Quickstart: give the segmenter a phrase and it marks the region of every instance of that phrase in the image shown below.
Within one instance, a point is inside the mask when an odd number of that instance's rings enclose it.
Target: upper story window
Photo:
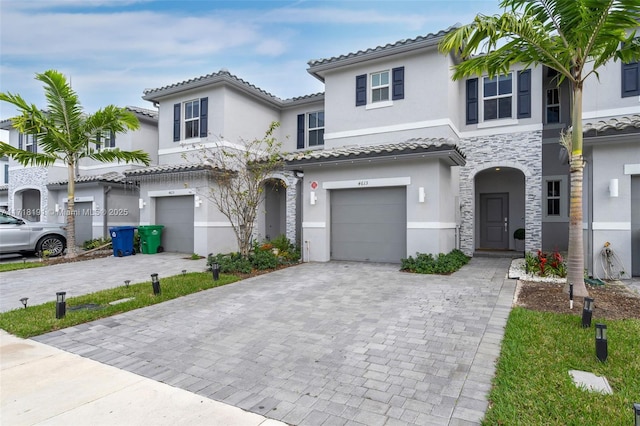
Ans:
[[[559,88],[553,88],[551,89],[547,89],[546,94],[546,123],[550,124],[553,123],[560,123],[560,99]]]
[[[372,102],[376,102],[385,101],[389,100],[389,71],[384,71],[371,74],[371,96]]]
[[[483,77],[483,117],[485,121],[506,118],[511,118],[513,115],[512,106],[513,82],[512,74],[491,78]]]
[[[303,149],[307,147],[315,147],[324,145],[324,110],[310,113],[298,115],[297,142],[297,149]]]
[[[477,124],[481,121],[485,122],[490,121],[517,117],[518,118],[531,118],[531,70],[527,69],[516,73],[510,73],[492,78],[484,77],[482,79],[474,78],[466,80],[466,124]]]
[[[369,104],[382,103],[386,105],[395,100],[404,99],[404,67],[398,67],[388,70],[375,72],[368,75],[366,74],[356,76],[356,106],[360,106],[367,105],[369,98]]]
[[[637,62],[625,63],[622,64],[622,97],[639,96],[640,94],[640,69],[639,62],[635,61]]]
[[[190,100],[183,103],[178,103],[174,104],[174,113],[173,140],[176,141],[206,137],[208,136],[208,98],[199,98],[201,99]]]
[[[545,176],[543,179],[543,215],[545,220],[550,221],[555,221],[566,220],[568,216],[568,195],[567,176]]]
[[[26,151],[33,152],[37,152],[37,136],[30,134],[25,134],[19,133],[18,138],[18,148]]]
[[[96,150],[115,148],[115,134],[109,130],[107,130],[99,133],[96,139]]]
[[[10,165],[6,164],[4,166],[4,184],[8,184],[9,182],[9,166]]]

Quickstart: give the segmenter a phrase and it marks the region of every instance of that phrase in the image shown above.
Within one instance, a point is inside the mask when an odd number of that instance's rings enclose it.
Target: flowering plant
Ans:
[[[562,278],[566,277],[567,271],[564,259],[557,249],[550,254],[546,253],[541,250],[537,251],[536,256],[532,253],[526,253],[525,260],[526,272],[529,273],[535,274],[542,277],[550,276],[554,276]]]

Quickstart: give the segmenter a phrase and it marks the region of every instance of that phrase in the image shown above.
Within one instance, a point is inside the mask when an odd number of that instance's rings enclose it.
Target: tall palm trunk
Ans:
[[[73,258],[77,257],[75,230],[75,176],[75,162],[70,162],[68,165],[68,199],[66,215],[67,252],[66,257]]]
[[[582,81],[578,80],[573,87],[572,129],[571,144],[570,183],[570,206],[569,241],[567,265],[568,273],[565,291],[569,292],[569,283],[573,284],[574,295],[584,297],[589,295],[584,282],[584,256],[583,233],[583,182],[584,168],[582,122]]]

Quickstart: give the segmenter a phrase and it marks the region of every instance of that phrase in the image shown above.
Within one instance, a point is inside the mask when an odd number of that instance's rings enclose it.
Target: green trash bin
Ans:
[[[155,254],[163,251],[161,244],[162,230],[165,227],[162,225],[147,225],[145,226],[138,226],[138,232],[140,236],[140,240],[141,252],[144,254]]]

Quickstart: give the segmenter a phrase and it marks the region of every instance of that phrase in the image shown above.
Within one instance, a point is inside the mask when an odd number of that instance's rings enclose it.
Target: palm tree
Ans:
[[[54,70],[49,70],[41,74],[37,73],[35,79],[43,83],[48,110],[43,111],[32,104],[28,104],[20,95],[4,92],[0,93],[0,101],[5,101],[17,107],[19,115],[11,119],[13,127],[23,134],[29,134],[37,137],[39,149],[37,153],[20,149],[0,141],[0,156],[8,156],[25,166],[40,166],[44,167],[52,165],[58,160],[64,162],[68,170],[68,202],[66,211],[68,248],[67,257],[76,257],[74,204],[76,167],[82,158],[88,158],[102,162],[137,162],[148,165],[150,161],[149,155],[144,151],[97,150],[100,132],[122,133],[128,130],[136,130],[139,126],[138,119],[131,113],[122,108],[110,105],[89,115],[84,113],[77,95],[68,83],[64,75]]]
[[[504,14],[492,16],[478,15],[471,24],[460,27],[446,35],[440,45],[441,53],[454,52],[462,57],[463,61],[454,66],[453,80],[486,73],[491,77],[507,73],[512,65],[522,63],[525,67],[543,65],[558,72],[560,81],[568,80],[572,94],[572,127],[569,147],[571,188],[570,193],[570,215],[568,269],[567,283],[573,283],[575,296],[588,296],[584,281],[583,216],[582,193],[583,171],[582,91],[585,80],[592,75],[597,76],[598,69],[610,60],[635,61],[640,55],[640,44],[634,35],[640,21],[640,0],[503,0],[500,4]]]

